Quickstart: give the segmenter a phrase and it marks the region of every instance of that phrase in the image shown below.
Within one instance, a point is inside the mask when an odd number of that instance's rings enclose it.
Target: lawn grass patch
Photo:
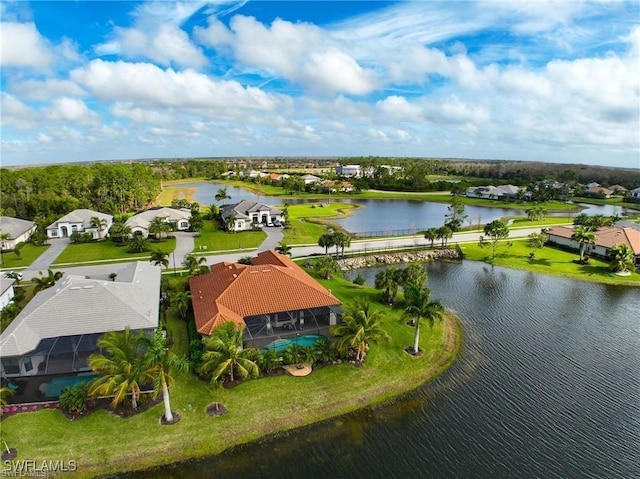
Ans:
[[[312,244],[316,244],[319,237],[327,231],[327,224],[338,228],[331,221],[331,219],[350,215],[357,206],[349,203],[320,203],[312,203],[296,204],[290,205],[288,210],[289,214],[288,223],[284,231],[284,241],[289,245]]]
[[[579,256],[578,252],[571,252],[552,246],[546,246],[542,249],[535,252],[535,259],[530,259],[528,254],[532,251],[527,245],[527,240],[518,240],[512,241],[506,240],[498,243],[496,258],[491,260],[491,246],[481,247],[475,243],[459,244],[465,259],[488,262],[495,265],[575,279],[610,284],[633,285],[640,286],[640,275],[636,271],[629,276],[620,276],[610,272],[608,262],[592,257],[589,265],[581,265],[574,262]]]
[[[3,252],[3,269],[13,269],[26,267],[33,263],[50,245],[36,246],[30,243],[25,243],[20,249],[20,258],[12,251]]]
[[[54,261],[54,265],[70,263],[97,262],[107,260],[148,260],[150,256],[150,252],[142,253],[129,253],[127,243],[120,244],[110,240],[104,240],[95,242],[72,244],[68,245],[64,250]],[[175,249],[176,241],[175,237],[169,237],[160,241],[149,240],[151,251],[159,249],[169,254]]]
[[[215,251],[224,251],[247,248],[252,249],[257,248],[264,241],[267,235],[263,230],[232,232],[228,232],[223,229],[217,221],[211,220],[205,220],[203,228],[198,235],[194,237],[195,249],[195,253],[201,253]]]
[[[55,458],[76,459],[78,466],[77,475],[83,477],[172,463],[183,460],[217,454],[230,447],[356,410],[368,405],[372,405],[416,388],[446,369],[455,358],[461,344],[461,334],[458,323],[451,315],[433,328],[423,327],[420,346],[426,351],[422,358],[415,359],[404,353],[402,349],[412,343],[413,331],[400,321],[401,309],[375,304],[385,313],[384,327],[392,338],[391,342],[372,345],[364,364],[360,369],[348,364],[319,367],[310,375],[302,378],[282,375],[248,381],[231,389],[216,389],[190,374],[177,375],[171,394],[172,409],[180,414],[181,421],[170,427],[159,425],[159,418],[163,412],[161,403],[134,417],[123,419],[100,410],[79,420],[70,421],[59,411],[46,410],[14,415],[3,420],[2,434],[7,443],[18,450],[18,459],[27,458],[39,461]],[[346,304],[364,296],[376,300],[379,293],[370,287],[356,285],[342,278],[321,282]],[[177,320],[170,312],[169,327],[174,340],[173,351],[183,351],[185,338],[179,331]],[[209,417],[205,408],[214,401],[222,402],[228,411],[224,416]]]

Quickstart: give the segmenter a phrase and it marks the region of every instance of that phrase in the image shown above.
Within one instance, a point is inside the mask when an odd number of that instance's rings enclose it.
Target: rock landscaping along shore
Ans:
[[[370,267],[382,264],[395,264],[421,262],[438,259],[454,260],[455,259],[462,259],[461,255],[457,249],[436,249],[434,250],[426,250],[414,252],[404,252],[380,254],[375,254],[350,258],[346,258],[338,260],[339,267],[344,271]]]

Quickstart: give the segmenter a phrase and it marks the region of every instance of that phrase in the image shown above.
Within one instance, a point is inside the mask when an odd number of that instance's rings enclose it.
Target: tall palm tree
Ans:
[[[575,226],[574,232],[570,238],[575,241],[579,244],[580,252],[580,260],[584,262],[584,255],[587,245],[595,245],[595,233],[586,226],[582,225]]]
[[[168,268],[169,264],[168,254],[162,250],[158,248],[157,250],[151,253],[150,260],[155,266],[159,266],[163,267]]]
[[[134,333],[127,327],[123,332],[111,331],[105,334],[97,341],[102,353],[94,353],[89,358],[89,367],[102,375],[90,382],[89,391],[90,396],[105,396],[114,395],[112,402],[114,407],[120,404],[130,393],[132,402],[132,408],[137,410],[137,402],[141,393],[141,385],[153,382],[155,378],[152,369],[145,363],[140,333]]]
[[[162,394],[165,411],[164,416],[167,422],[172,423],[174,419],[171,409],[170,403],[169,388],[173,382],[173,378],[170,373],[171,368],[185,373],[189,368],[189,363],[184,356],[179,356],[169,351],[166,337],[161,329],[157,329],[150,338],[141,335],[141,344],[145,351],[143,358],[143,368],[151,374],[154,379],[154,398]]]
[[[344,353],[350,348],[356,349],[356,361],[361,362],[364,358],[367,349],[371,343],[376,343],[382,340],[389,341],[391,337],[381,328],[382,314],[379,310],[373,311],[369,302],[360,300],[356,302],[352,308],[342,316],[342,323],[331,327],[331,332],[336,338],[336,348],[340,351]]]
[[[106,228],[107,224],[107,220],[104,218],[100,218],[96,216],[92,216],[90,220],[90,227],[96,229],[98,233],[99,239],[102,239],[102,233],[105,228]]]
[[[177,310],[183,320],[186,320],[186,314],[190,304],[191,304],[191,294],[186,291],[180,291],[171,295],[171,306]]]
[[[314,270],[324,279],[331,279],[333,274],[340,270],[337,263],[330,255],[326,255],[316,260],[313,265]]]
[[[218,189],[216,194],[214,198],[215,198],[215,201],[219,202],[223,201],[227,199],[231,199],[227,192],[227,188],[223,187]]]
[[[432,249],[434,245],[434,241],[439,238],[439,233],[438,228],[432,227],[426,230],[424,235],[425,239],[430,240],[431,244]]]
[[[319,237],[318,242],[318,246],[326,248],[325,249],[325,255],[329,254],[328,253],[328,248],[329,248],[335,245],[334,239],[334,235],[331,233],[324,233]]]
[[[420,324],[421,319],[426,319],[432,328],[436,320],[439,321],[443,318],[444,309],[443,305],[438,301],[432,301],[430,298],[430,290],[415,284],[409,284],[405,289],[405,295],[408,305],[404,311],[404,315],[412,317],[414,322],[415,329],[413,351],[415,353],[419,352]]]
[[[110,236],[118,240],[118,242],[122,243],[128,238],[132,235],[132,230],[130,226],[126,225],[124,219],[118,219],[120,220],[114,221],[109,231]]]
[[[235,224],[236,218],[235,214],[232,212],[227,216],[226,221],[226,225],[227,231],[235,231]]]
[[[627,272],[634,268],[635,257],[632,249],[625,244],[619,244],[609,249],[609,254],[611,258],[611,269],[616,272]]]
[[[243,349],[242,330],[232,322],[225,322],[213,330],[211,336],[204,339],[204,350],[200,371],[206,374],[211,374],[211,381],[215,382],[226,376],[233,382],[237,378],[244,379],[257,377],[259,373],[258,365],[252,358],[257,357],[255,349]]]

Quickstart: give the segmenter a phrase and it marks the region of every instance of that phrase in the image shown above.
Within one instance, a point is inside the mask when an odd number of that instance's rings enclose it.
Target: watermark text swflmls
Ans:
[[[77,471],[77,462],[74,460],[46,460],[40,461],[24,459],[22,460],[17,460],[6,460],[2,461],[2,468],[0,471],[0,477],[46,477],[53,473],[58,473],[73,472]]]

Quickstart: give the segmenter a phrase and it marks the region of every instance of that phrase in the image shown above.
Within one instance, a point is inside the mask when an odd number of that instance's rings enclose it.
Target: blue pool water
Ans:
[[[263,349],[272,349],[278,351],[283,351],[289,346],[293,344],[297,344],[303,347],[311,347],[315,345],[320,338],[325,338],[325,336],[312,334],[293,338],[289,339],[279,339],[267,345]]]

